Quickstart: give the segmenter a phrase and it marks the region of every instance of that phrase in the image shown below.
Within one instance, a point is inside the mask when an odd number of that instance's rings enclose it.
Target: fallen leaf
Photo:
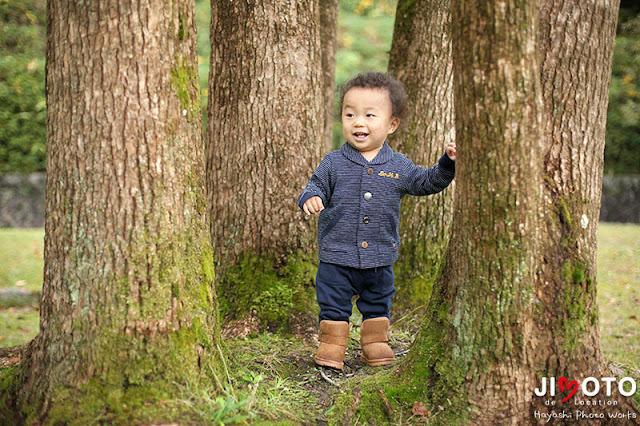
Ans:
[[[425,416],[431,413],[429,411],[421,402],[414,402],[414,404],[412,408],[412,411],[413,415],[420,416]]]
[[[15,283],[15,286],[21,287],[26,285],[28,283],[24,280],[20,280]]]

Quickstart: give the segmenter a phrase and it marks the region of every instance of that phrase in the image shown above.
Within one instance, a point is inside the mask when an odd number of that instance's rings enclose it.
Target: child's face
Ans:
[[[399,124],[399,118],[392,116],[392,106],[388,91],[386,89],[354,87],[347,91],[343,99],[342,112],[342,118],[343,134],[348,143],[367,157],[377,154],[388,136],[396,130]]]

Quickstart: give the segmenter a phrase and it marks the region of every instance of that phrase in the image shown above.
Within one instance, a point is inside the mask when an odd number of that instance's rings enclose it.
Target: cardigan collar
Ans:
[[[347,142],[345,142],[340,149],[340,151],[346,158],[355,163],[363,166],[372,165],[376,165],[383,164],[391,160],[393,156],[393,151],[385,141],[383,146],[374,159],[367,161],[365,157],[358,150],[353,147]]]

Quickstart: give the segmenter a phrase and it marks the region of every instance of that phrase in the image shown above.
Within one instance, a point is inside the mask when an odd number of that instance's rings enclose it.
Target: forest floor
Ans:
[[[313,360],[317,345],[317,324],[301,324],[290,334],[261,331],[254,317],[226,325],[223,330],[224,344],[229,355],[228,372],[228,386],[224,395],[213,397],[211,392],[195,387],[187,387],[176,403],[187,407],[206,423],[245,420],[252,423],[303,424],[325,424],[330,415],[335,398],[347,382],[394,366],[371,368],[361,362],[359,338],[361,317],[355,309],[343,372],[317,367]],[[640,225],[601,224],[599,230],[598,267],[598,300],[602,350],[613,373],[618,376],[632,375],[640,382],[640,236]],[[0,230],[0,289],[39,289],[38,281],[42,275],[42,230]],[[28,342],[38,333],[39,312],[36,306],[0,308],[0,349],[0,368],[18,362],[20,353],[7,347]],[[423,314],[421,308],[407,313],[394,312],[392,316],[391,345],[400,362],[410,346]],[[412,412],[403,416],[410,421]]]
[[[224,340],[232,356],[229,367],[237,393],[237,401],[245,398],[248,415],[255,416],[263,421],[288,421],[294,424],[324,424],[331,411],[334,397],[343,391],[343,385],[348,381],[361,376],[374,374],[384,369],[395,368],[395,365],[380,367],[369,367],[361,361],[360,334],[361,317],[354,305],[350,334],[343,371],[317,366],[313,360],[318,344],[316,324],[299,329],[294,334],[258,333],[250,332],[249,336],[242,336],[250,326],[243,329],[240,336],[231,337],[225,333],[238,333],[238,324],[230,324],[223,332]],[[392,318],[391,337],[390,344],[399,362],[406,355],[420,324],[423,310],[419,309]]]

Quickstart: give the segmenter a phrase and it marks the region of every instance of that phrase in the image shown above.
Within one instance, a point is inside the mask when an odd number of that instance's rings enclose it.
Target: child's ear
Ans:
[[[397,117],[393,117],[391,123],[391,127],[389,133],[390,134],[394,133],[397,128],[398,128],[400,123],[400,119]]]

